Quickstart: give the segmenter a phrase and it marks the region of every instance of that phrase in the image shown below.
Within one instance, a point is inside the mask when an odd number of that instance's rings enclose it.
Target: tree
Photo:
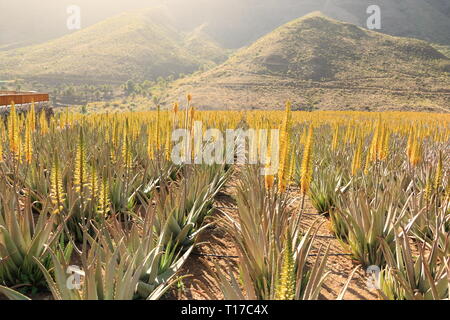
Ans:
[[[313,89],[306,92],[304,97],[305,99],[306,111],[311,112],[315,110],[316,109],[316,105],[320,102],[320,92],[315,89]]]
[[[123,86],[126,95],[128,96],[134,93],[135,93],[136,89],[136,85],[133,80],[129,80],[124,84],[124,88]]]
[[[101,91],[97,90],[96,90],[94,94],[96,102],[97,101],[99,101],[101,97],[102,93]]]
[[[153,96],[152,100],[154,105],[155,105],[156,108],[159,104],[160,105],[161,98],[157,96]]]

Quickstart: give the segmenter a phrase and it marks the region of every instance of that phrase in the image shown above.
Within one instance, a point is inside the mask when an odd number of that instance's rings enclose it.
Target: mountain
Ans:
[[[218,0],[191,0],[190,5],[194,8],[202,6],[202,11],[208,10],[204,17],[205,21],[208,25],[208,32],[225,47],[239,47],[247,45],[276,28],[296,18],[315,11],[320,11],[332,18],[354,24],[366,28],[369,15],[366,11],[368,7],[375,4],[381,8],[381,30],[377,31],[390,35],[416,38],[442,44],[450,45],[450,23],[449,0],[379,0],[375,1],[371,0],[230,0],[226,1]],[[169,0],[168,3],[175,2],[181,2],[185,0]],[[181,24],[187,19],[179,19]],[[189,27],[187,20],[184,26]]]
[[[143,0],[77,0],[76,4],[80,6],[82,15],[82,28],[88,27],[124,11],[164,4],[177,28],[186,31],[192,30],[201,25],[205,25],[204,31],[223,46],[229,48],[239,48],[247,45],[276,28],[296,18],[314,11],[320,11],[332,18],[365,27],[368,16],[366,12],[369,5],[379,5],[381,9],[382,28],[378,31],[391,35],[416,38],[450,46],[450,1],[446,0],[291,0]],[[33,43],[40,43],[72,32],[66,28],[67,7],[72,4],[73,0],[42,0],[38,1],[22,0],[0,1],[0,47],[12,45],[16,46]]]
[[[161,8],[154,8],[145,10],[128,12],[114,17],[74,33],[41,44],[0,52],[0,73],[4,78],[21,76],[27,78],[55,81],[59,80],[114,82],[132,79],[155,79],[160,76],[177,75],[181,73],[190,73],[206,65],[214,65],[225,60],[226,56],[222,48],[199,32],[188,34],[177,31],[171,24],[170,20]]]
[[[193,93],[195,106],[202,108],[221,108],[240,109],[281,107],[285,100],[290,100],[299,108],[313,108],[373,110],[385,109],[427,109],[450,110],[450,59],[424,41],[414,39],[395,37],[367,30],[354,25],[329,18],[320,13],[312,13],[282,26],[258,40],[248,47],[238,51],[223,64],[211,70],[175,82],[169,92],[167,103],[182,98],[188,92]]]

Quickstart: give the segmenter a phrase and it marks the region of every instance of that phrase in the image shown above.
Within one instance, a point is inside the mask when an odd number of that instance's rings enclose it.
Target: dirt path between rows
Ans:
[[[169,299],[189,300],[224,299],[223,295],[215,278],[212,274],[215,272],[215,263],[234,275],[238,280],[239,276],[238,263],[238,250],[232,238],[227,232],[225,225],[223,212],[237,219],[237,208],[233,197],[235,189],[232,183],[228,183],[216,200],[215,205],[218,209],[211,218],[212,225],[200,235],[199,243],[181,271],[181,275],[189,275],[183,279],[183,285],[171,291]],[[349,277],[351,273],[356,266],[334,236],[330,230],[330,222],[324,216],[317,214],[308,199],[305,203],[304,214],[302,220],[306,231],[314,223],[320,225],[312,254],[316,255],[321,245],[323,250],[330,244],[330,255],[327,262],[327,266],[330,273],[325,282],[320,296],[320,300],[331,300],[336,299]],[[374,300],[378,298],[376,292],[367,289],[365,271],[360,268],[353,277],[344,297],[345,300]],[[296,191],[290,191],[292,197],[297,199],[292,206],[293,212],[299,212],[300,197]],[[316,258],[312,255],[311,260]]]
[[[170,294],[170,299],[185,300],[203,300],[213,298],[219,300],[225,299],[219,288],[217,281],[212,274],[215,270],[215,263],[225,270],[232,273],[237,277],[239,273],[237,262],[238,251],[233,239],[228,233],[225,226],[224,217],[224,212],[233,218],[237,218],[237,211],[235,202],[231,195],[234,194],[234,187],[228,183],[222,192],[216,197],[215,202],[216,211],[210,219],[205,223],[212,223],[199,237],[198,244],[180,272],[181,275],[190,275],[184,279],[182,288],[173,289]],[[205,286],[209,292],[205,292]]]
[[[309,200],[306,200],[302,220],[305,230],[315,223],[320,226],[315,240],[314,249],[312,254],[316,254],[320,248],[324,251],[327,246],[330,245],[330,252],[327,261],[327,266],[330,274],[325,281],[320,295],[320,299],[327,300],[332,300],[336,299],[347,281],[350,275],[357,265],[352,261],[348,251],[344,250],[341,244],[332,233],[330,221],[322,215],[319,215]],[[378,299],[377,291],[371,291],[367,286],[367,278],[364,270],[360,267],[353,277],[344,296],[344,300],[374,300]],[[294,210],[298,212],[300,204],[300,195],[293,193],[292,196],[297,197],[298,201],[296,201]]]

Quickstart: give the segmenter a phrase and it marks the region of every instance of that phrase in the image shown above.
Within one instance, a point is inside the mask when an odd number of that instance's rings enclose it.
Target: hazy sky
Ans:
[[[255,17],[259,11],[285,10],[288,16],[286,20],[293,18],[289,15],[290,7],[298,7],[300,2],[326,3],[326,0],[271,0],[0,0],[0,45],[27,41],[31,38],[38,42],[60,36],[67,33],[66,22],[68,15],[66,11],[69,5],[78,5],[81,9],[81,18],[82,27],[87,27],[106,18],[125,11],[157,5],[166,5],[181,28],[191,28],[206,22],[213,25],[220,22],[221,26],[227,25],[231,27],[236,24],[249,24],[249,27],[256,22]]]
[[[23,41],[33,35],[39,40],[55,37],[67,33],[66,22],[68,15],[66,11],[68,6],[73,5],[77,5],[81,7],[81,15],[82,27],[86,27],[106,18],[127,10],[150,6],[156,1],[150,0],[0,0],[0,44],[10,43],[17,41]]]
[[[268,30],[287,21],[307,12],[308,3],[313,3],[316,10],[331,0],[0,0],[0,46],[13,43],[41,42],[63,35],[69,32],[66,27],[66,23],[68,15],[66,11],[69,5],[78,5],[81,9],[81,21],[82,27],[87,27],[106,18],[125,11],[158,5],[164,5],[168,7],[170,12],[180,29],[192,29],[203,23],[207,23],[213,33],[223,33],[225,29],[247,28],[251,33],[251,29],[261,29],[260,25],[269,24]]]
[[[450,0],[308,0],[0,0],[0,47],[14,43],[25,44],[31,41],[40,42],[61,36],[70,32],[66,26],[68,15],[66,11],[69,5],[78,5],[81,9],[81,27],[84,28],[121,12],[158,5],[165,5],[179,29],[189,31],[205,22],[208,26],[208,32],[214,37],[221,40],[223,45],[230,47],[244,45],[276,27],[312,11],[319,10],[332,17],[361,25],[367,20],[367,5],[378,3],[383,9],[383,23],[390,31],[400,35],[408,34],[408,30],[419,29],[415,34],[421,35],[420,25],[427,23],[440,24],[444,27],[443,20],[449,19],[450,9]],[[438,11],[439,18],[428,19],[429,9],[425,3],[439,4],[444,10]],[[437,17],[436,12],[432,17]]]

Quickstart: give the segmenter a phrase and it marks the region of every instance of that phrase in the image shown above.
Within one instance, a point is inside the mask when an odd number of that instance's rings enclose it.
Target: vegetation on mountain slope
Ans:
[[[65,80],[85,81],[94,80],[113,83],[130,79],[155,79],[161,76],[166,77],[170,75],[177,76],[181,73],[190,73],[206,66],[211,66],[226,59],[223,49],[213,42],[203,38],[201,33],[190,35],[181,33],[175,29],[167,22],[158,10],[149,9],[144,11],[127,13],[108,19],[93,26],[55,40],[41,44],[4,52],[0,52],[0,76],[7,77],[23,76],[29,78],[39,78],[56,81]]]
[[[337,21],[318,13],[313,13],[284,25],[260,39],[250,46],[239,51],[223,64],[209,71],[179,81],[174,84],[168,100],[177,98],[184,91],[194,92],[197,106],[207,108],[225,107],[232,108],[270,108],[277,107],[281,101],[288,99],[305,109],[324,108],[354,108],[359,109],[388,108],[415,109],[421,107],[428,109],[444,109],[449,106],[450,84],[450,59],[425,42],[415,39],[394,37],[363,29],[351,24]]]

